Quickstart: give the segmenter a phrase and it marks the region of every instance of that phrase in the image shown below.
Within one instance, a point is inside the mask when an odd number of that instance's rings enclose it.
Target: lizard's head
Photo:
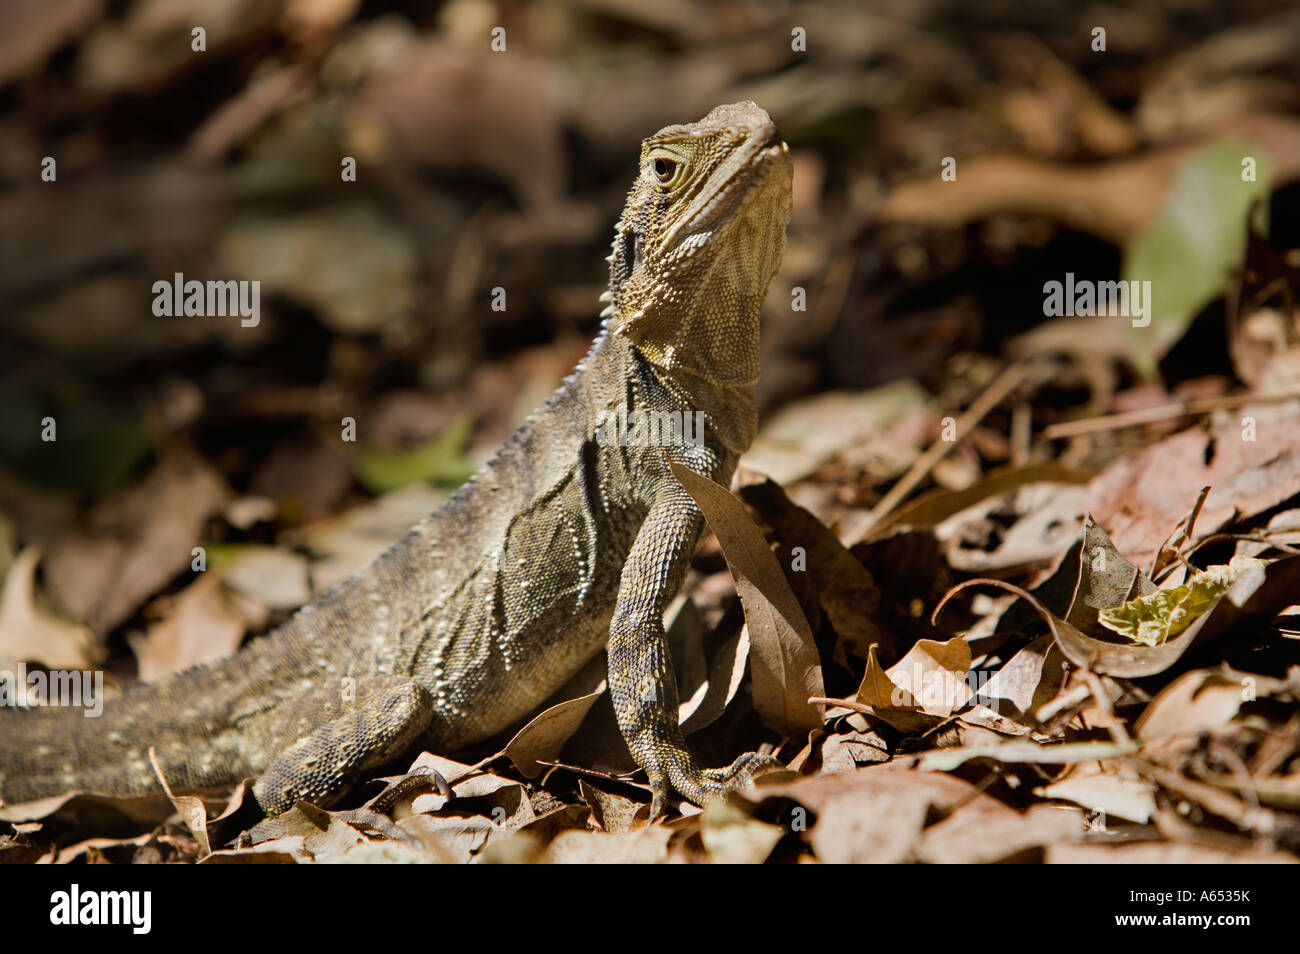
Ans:
[[[781,261],[789,215],[792,170],[788,150],[767,113],[750,101],[715,108],[697,124],[668,126],[643,142],[639,174],[616,230],[611,266],[612,310],[616,333],[626,334],[651,362],[670,371],[685,371],[722,385],[752,385],[758,375],[758,316],[769,284]]]

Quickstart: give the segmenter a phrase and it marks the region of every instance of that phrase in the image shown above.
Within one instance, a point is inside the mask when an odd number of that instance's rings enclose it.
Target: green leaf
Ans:
[[[358,448],[351,461],[354,474],[367,489],[375,493],[383,493],[417,482],[459,486],[474,473],[475,469],[463,450],[472,429],[472,421],[469,415],[461,415],[439,435],[424,444],[411,449],[392,451],[371,447]]]
[[[1225,291],[1232,270],[1242,261],[1247,240],[1248,215],[1256,200],[1268,199],[1273,166],[1265,150],[1241,142],[1223,141],[1210,144],[1190,156],[1182,165],[1159,215],[1127,248],[1122,273],[1124,281],[1150,281],[1150,295],[1144,297],[1149,325],[1130,327],[1135,365],[1143,375],[1152,375],[1159,357],[1181,337],[1198,311]],[[1249,183],[1242,180],[1244,157],[1256,159],[1256,180]]]

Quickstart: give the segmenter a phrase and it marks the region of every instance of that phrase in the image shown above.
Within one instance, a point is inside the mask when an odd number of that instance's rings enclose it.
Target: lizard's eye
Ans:
[[[659,183],[666,186],[672,182],[676,175],[678,163],[668,158],[658,157],[653,160],[652,166],[654,174]]]

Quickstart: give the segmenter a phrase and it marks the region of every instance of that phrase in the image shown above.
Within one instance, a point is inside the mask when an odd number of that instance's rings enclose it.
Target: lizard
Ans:
[[[673,792],[700,806],[729,787],[743,785],[764,757],[745,752],[725,769],[701,768],[678,725],[678,694],[662,614],[682,584],[706,521],[671,471],[670,460],[725,485],[756,432],[760,309],[782,257],[791,205],[792,164],[768,114],[751,101],[717,107],[695,124],[670,125],[642,142],[639,171],[615,229],[601,329],[573,373],[475,476],[376,560],[228,658],[126,688],[95,720],[67,707],[0,710],[0,797],[12,803],[78,790],[121,796],[159,790],[150,750],[173,789],[212,788],[255,777],[252,793],[266,816],[281,814],[302,798],[324,807],[416,745],[451,754],[521,721],[603,649],[607,652],[607,682],[619,729],[652,791],[651,818],[661,817]],[[656,442],[609,438],[608,422],[638,412],[671,422],[701,412],[704,428],[694,438],[670,428]]]

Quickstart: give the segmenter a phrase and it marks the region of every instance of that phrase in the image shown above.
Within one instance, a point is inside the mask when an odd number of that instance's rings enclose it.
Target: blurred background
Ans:
[[[751,98],[770,112],[791,146],[796,170],[788,251],[767,303],[761,400],[766,430],[750,460],[826,521],[872,506],[936,436],[943,416],[967,408],[1011,358],[1049,355],[1054,372],[988,421],[927,477],[927,486],[962,488],[996,465],[1063,459],[1074,465],[1102,463],[1152,434],[1125,430],[1071,442],[1044,437],[1044,428],[1083,416],[1297,385],[1295,293],[1300,265],[1300,8],[1271,0],[1118,2],[833,2],[207,0],[4,0],[0,21],[0,570],[9,570],[0,618],[2,656],[78,663],[116,646],[116,668],[148,676],[222,652],[364,563],[475,469],[578,360],[596,331],[613,225],[635,173],[640,140],[665,124],[695,121],[716,104]],[[1044,320],[1044,283],[1070,274],[1092,280],[1152,280],[1159,305],[1147,329],[1117,318]],[[261,320],[155,316],[153,283],[184,278],[261,281]],[[220,590],[193,575],[195,546],[223,571]],[[356,420],[356,443],[340,441],[342,418]]]

